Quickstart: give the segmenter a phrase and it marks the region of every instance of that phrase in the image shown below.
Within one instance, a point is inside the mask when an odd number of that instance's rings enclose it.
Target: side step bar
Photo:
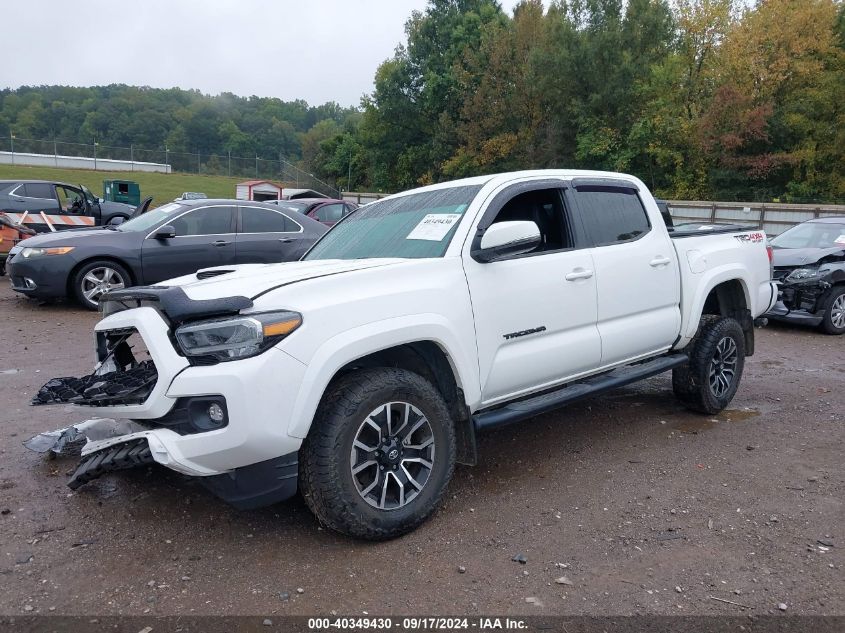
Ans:
[[[524,420],[543,413],[557,409],[569,403],[635,382],[664,372],[687,362],[688,358],[686,354],[679,353],[664,356],[648,361],[623,367],[567,385],[553,391],[506,404],[498,408],[478,412],[473,417],[475,429],[480,431]]]

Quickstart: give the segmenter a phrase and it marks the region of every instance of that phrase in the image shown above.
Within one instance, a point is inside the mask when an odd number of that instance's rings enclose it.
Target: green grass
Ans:
[[[117,179],[134,181],[140,185],[141,197],[153,196],[153,206],[159,206],[176,198],[186,191],[204,192],[209,198],[234,198],[236,184],[246,179],[178,173],[166,174],[161,173],[97,171],[24,166],[0,165],[0,179],[32,179],[53,181],[85,185],[97,196],[103,196],[103,180]]]

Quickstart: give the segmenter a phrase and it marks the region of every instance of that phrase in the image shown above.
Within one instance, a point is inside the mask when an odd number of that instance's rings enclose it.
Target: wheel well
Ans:
[[[429,381],[440,393],[448,406],[456,431],[458,463],[474,465],[476,461],[476,449],[474,429],[463,391],[459,386],[454,372],[446,354],[439,345],[431,341],[418,341],[397,346],[378,351],[350,362],[339,369],[333,377],[332,381],[356,369],[388,367],[404,369],[417,374]]]
[[[90,263],[96,261],[109,261],[119,265],[126,270],[129,276],[133,286],[136,282],[131,267],[118,258],[109,256],[94,256],[84,260],[75,265],[69,274],[66,283],[66,291],[69,296],[73,296],[74,292],[73,285],[73,281],[76,275],[81,268]]]
[[[738,321],[745,335],[746,356],[751,356],[754,352],[754,336],[753,321],[743,285],[738,279],[721,282],[711,290],[706,299],[702,311],[702,315],[719,315],[733,318]]]

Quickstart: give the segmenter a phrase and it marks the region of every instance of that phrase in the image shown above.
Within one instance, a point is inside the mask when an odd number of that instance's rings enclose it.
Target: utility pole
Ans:
[[[95,139],[94,144],[94,170],[97,171],[97,151],[98,143]]]
[[[231,151],[229,150],[227,151],[228,159],[228,164],[227,173],[228,177],[231,177]]]
[[[201,172],[201,154],[199,149],[198,147],[197,154],[197,158],[198,172],[196,173],[200,174]]]
[[[352,191],[351,184],[351,166],[352,152],[350,148],[349,155],[349,162],[347,183],[347,191]]]
[[[54,163],[56,167],[58,167],[57,154],[57,142],[54,136]]]
[[[258,156],[256,152],[255,157],[255,178],[258,179]]]
[[[169,160],[168,155],[169,157],[169,151],[167,146],[165,143],[165,173],[170,173]]]
[[[14,166],[15,164],[14,149],[14,142],[15,136],[14,134],[10,132],[10,137],[12,165]]]
[[[134,144],[130,144],[130,153],[131,171],[134,172]]]

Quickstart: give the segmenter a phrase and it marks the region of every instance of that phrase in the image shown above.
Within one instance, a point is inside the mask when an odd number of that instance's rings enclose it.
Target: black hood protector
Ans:
[[[106,293],[101,297],[100,302],[111,301],[125,304],[129,307],[138,307],[144,302],[155,302],[161,313],[173,324],[179,324],[189,320],[237,314],[242,310],[253,306],[252,300],[244,296],[234,296],[203,300],[190,299],[182,287],[147,286],[117,290]]]

